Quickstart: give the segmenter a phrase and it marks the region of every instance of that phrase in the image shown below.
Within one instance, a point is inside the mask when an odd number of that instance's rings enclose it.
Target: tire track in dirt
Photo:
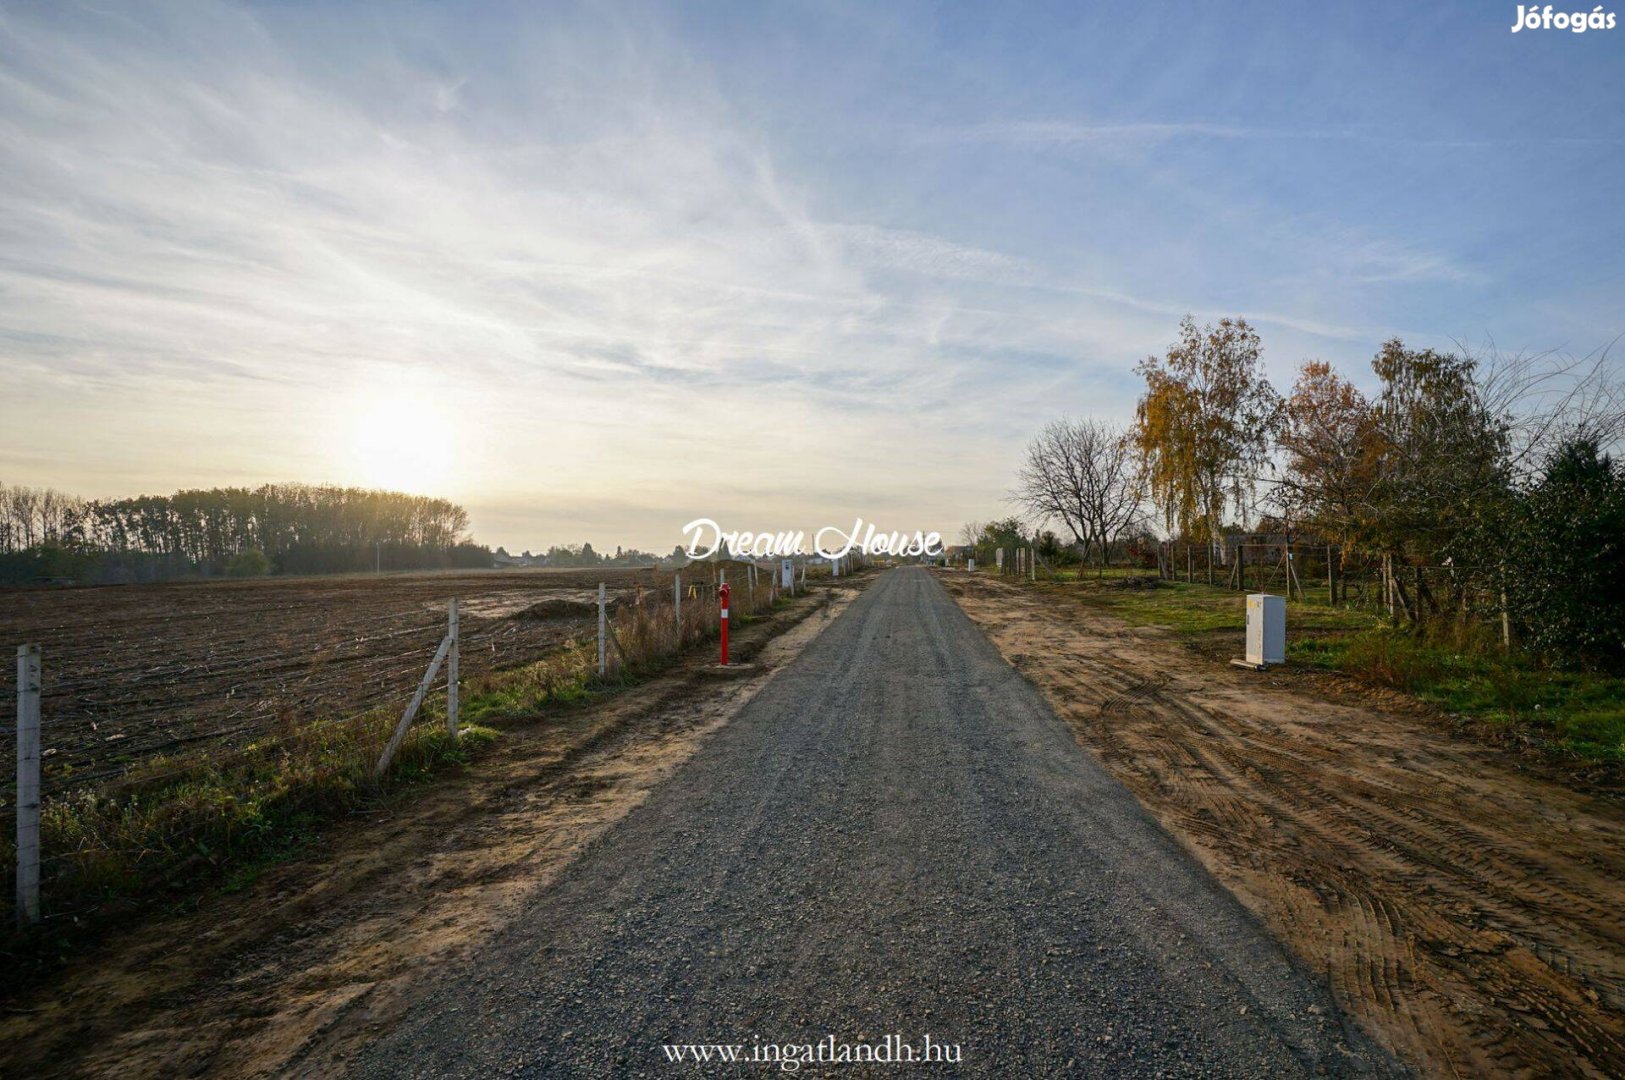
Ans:
[[[1625,816],[1619,805],[1508,769],[1491,749],[1448,738],[1416,718],[1318,700],[1200,658],[1161,631],[1133,628],[1082,608],[1060,592],[1020,588],[987,578],[945,573],[943,581],[1017,668],[1039,686],[1088,747],[1227,885],[1314,968],[1324,973],[1337,999],[1389,1047],[1429,1075],[1625,1076]]]

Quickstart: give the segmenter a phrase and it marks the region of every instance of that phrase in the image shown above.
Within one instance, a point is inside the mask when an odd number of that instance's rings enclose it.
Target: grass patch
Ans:
[[[487,724],[532,716],[545,705],[578,703],[589,698],[594,681],[593,673],[587,647],[572,645],[522,667],[479,677],[465,690],[461,707],[462,715],[475,724]]]
[[[1451,713],[1505,726],[1525,726],[1542,732],[1558,745],[1581,756],[1599,760],[1625,761],[1625,679],[1602,674],[1549,669],[1518,655],[1502,656],[1497,649],[1443,643],[1384,628],[1354,637],[1338,653],[1328,650],[1331,667],[1408,693]]]
[[[1069,582],[1109,580],[1133,578],[1150,575],[1154,577],[1156,572],[1154,568],[1150,569],[1119,567],[1074,566],[1054,569],[1040,569],[1038,581]],[[978,571],[995,574],[999,572],[995,567],[987,566]]]
[[[1203,583],[1155,582],[1154,575],[1138,575],[1156,583],[1137,588],[1125,587],[1125,579],[1082,579],[1066,590],[1091,606],[1106,611],[1136,625],[1154,625],[1189,634],[1241,631],[1245,623],[1245,595]],[[1289,624],[1295,632],[1319,633],[1362,630],[1377,625],[1369,614],[1297,601],[1290,605]]]
[[[389,796],[392,788],[414,783],[447,766],[464,764],[498,736],[490,727],[465,726],[454,741],[442,722],[417,725],[403,742],[384,787],[374,782],[373,767],[396,716],[377,711],[339,721],[307,726],[221,754],[195,759],[149,759],[111,786],[46,800],[41,817],[43,925],[25,938],[14,939],[4,951],[12,960],[0,989],[11,991],[46,959],[69,952],[83,931],[146,903],[188,904],[213,885],[230,892],[244,889],[270,867],[294,857],[315,842],[321,822]],[[0,844],[0,857],[14,874],[14,845]]]
[[[1446,623],[1427,634],[1392,629],[1370,612],[1337,608],[1308,600],[1288,604],[1288,662],[1340,672],[1409,694],[1447,712],[1496,725],[1533,729],[1560,748],[1591,760],[1625,762],[1625,678],[1603,674],[1549,669],[1522,655],[1504,656],[1491,634]],[[1054,589],[1135,625],[1157,625],[1187,637],[1242,633],[1245,623],[1245,594],[1203,584],[1163,581],[1151,587],[1126,588],[1110,579],[1098,582],[1086,576],[1072,583],[1037,587]]]

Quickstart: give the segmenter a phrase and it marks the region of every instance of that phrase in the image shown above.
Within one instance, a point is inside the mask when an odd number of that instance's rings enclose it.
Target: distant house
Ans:
[[[539,567],[548,565],[548,558],[544,555],[532,555],[529,551],[517,556],[509,554],[501,548],[492,556],[492,564],[494,568],[508,568]]]

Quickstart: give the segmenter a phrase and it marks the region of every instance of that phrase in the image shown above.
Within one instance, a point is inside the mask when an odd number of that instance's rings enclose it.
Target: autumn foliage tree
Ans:
[[[1474,525],[1511,493],[1509,420],[1485,393],[1476,362],[1470,357],[1406,347],[1399,339],[1386,341],[1371,365],[1381,384],[1372,411],[1378,455],[1376,472],[1368,498],[1369,540],[1374,547],[1398,559],[1416,555],[1431,560],[1455,557],[1455,562],[1480,562],[1483,552],[1454,550],[1458,539],[1476,534]]]
[[[1371,499],[1382,464],[1382,449],[1375,410],[1363,393],[1325,362],[1311,360],[1302,364],[1291,394],[1282,403],[1276,437],[1281,457],[1274,502],[1287,522],[1312,528],[1326,538],[1349,547],[1366,540],[1372,532]]]
[[[1259,335],[1246,321],[1226,319],[1200,329],[1189,315],[1180,324],[1179,337],[1164,358],[1149,357],[1135,369],[1146,381],[1146,392],[1139,402],[1132,437],[1143,461],[1149,493],[1161,511],[1167,528],[1200,541],[1218,538],[1227,509],[1243,515],[1258,476],[1270,460],[1271,434],[1281,402],[1263,373]]]

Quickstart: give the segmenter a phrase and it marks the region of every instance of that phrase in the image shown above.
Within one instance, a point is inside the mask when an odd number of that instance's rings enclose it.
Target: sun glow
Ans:
[[[364,399],[349,416],[352,438],[348,449],[350,472],[364,486],[439,495],[452,472],[455,447],[452,425],[446,414],[425,398],[404,394]]]

